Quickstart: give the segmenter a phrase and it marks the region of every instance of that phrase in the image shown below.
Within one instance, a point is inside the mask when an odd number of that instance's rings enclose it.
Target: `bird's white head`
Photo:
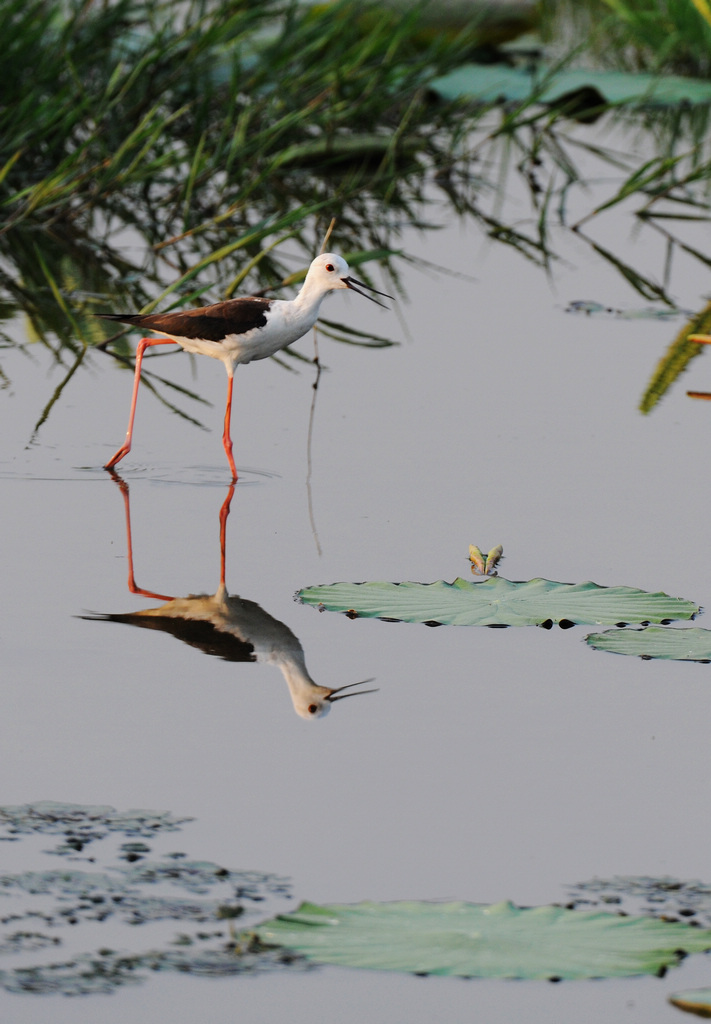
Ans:
[[[326,253],[318,256],[313,260],[308,270],[307,279],[316,281],[326,290],[349,287],[346,283],[350,270],[348,263],[341,256],[331,253]]]
[[[341,257],[332,253],[326,253],[320,255],[313,260],[309,268],[302,291],[324,294],[329,291],[342,288],[347,288],[365,296],[380,305],[384,305],[361,289],[365,289],[388,298],[392,297],[380,292],[368,285],[351,277],[348,263]]]

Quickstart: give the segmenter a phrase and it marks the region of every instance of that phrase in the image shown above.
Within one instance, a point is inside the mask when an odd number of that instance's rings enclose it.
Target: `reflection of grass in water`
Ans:
[[[86,806],[48,801],[25,806],[0,807],[0,833],[3,840],[15,843],[35,836],[62,840],[46,853],[62,859],[59,868],[0,875],[0,887],[6,910],[0,934],[0,988],[19,993],[42,994],[53,992],[75,995],[110,992],[123,985],[144,980],[150,971],[168,971],[213,976],[302,967],[294,955],[263,951],[236,938],[233,921],[264,915],[265,902],[281,903],[289,894],[288,882],[278,876],[251,871],[231,871],[211,862],[190,860],[178,852],[148,860],[152,844],[192,819],[176,817],[167,812],[145,811],[119,812],[108,806]],[[80,948],[97,940],[81,938],[88,926],[94,936],[97,925],[107,931],[102,948],[73,955],[72,942]],[[107,859],[107,843],[119,846]],[[122,952],[108,946],[114,942]]]
[[[578,39],[585,39],[585,47],[600,64],[634,70],[649,70],[707,77],[711,71],[711,5],[708,0],[545,0],[544,4],[550,31],[561,16],[571,21]]]
[[[587,907],[603,905],[618,907],[626,913],[635,915],[642,914],[672,920],[686,920],[704,928],[711,928],[711,885],[697,880],[682,880],[671,877],[633,876],[619,876],[609,879],[596,878],[567,887],[571,901],[577,907]]]

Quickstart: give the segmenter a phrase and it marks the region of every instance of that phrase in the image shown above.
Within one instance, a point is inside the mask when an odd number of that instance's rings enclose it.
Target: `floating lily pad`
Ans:
[[[711,661],[711,631],[697,627],[677,628],[650,627],[638,630],[632,629],[609,630],[602,633],[589,634],[585,639],[589,646],[595,649],[617,654],[637,656],[646,659],[697,661],[706,663]]]
[[[581,912],[554,906],[522,909],[508,902],[487,906],[460,902],[443,904],[422,902],[364,903],[350,906],[302,904],[294,913],[282,915],[258,928],[255,933],[263,944],[295,950],[313,961],[352,967],[429,974],[492,978],[567,979],[622,977],[640,974],[658,974],[677,964],[683,954],[711,949],[711,931],[649,918],[626,917],[598,911]]]
[[[429,584],[406,582],[398,584],[385,582],[338,583],[301,589],[296,596],[304,603],[317,606],[320,610],[339,611],[354,617],[375,617],[392,620],[433,624],[496,626],[549,625],[556,622],[564,625],[587,624],[663,623],[675,619],[692,619],[700,608],[688,600],[626,587],[603,587],[591,582],[567,584],[541,579],[513,583],[500,576],[475,582],[458,578],[452,583],[441,581]]]
[[[544,104],[558,104],[576,94],[587,95],[587,106],[611,104],[630,104],[640,106],[670,106],[680,104],[711,104],[711,83],[704,80],[672,75],[657,76],[650,74],[608,70],[582,69],[565,69],[555,70],[539,65],[532,70],[527,67],[513,67],[502,63],[492,64],[467,64],[431,83],[430,88],[436,95],[445,100],[472,99],[480,103],[525,102],[537,91],[539,101]]]
[[[689,990],[673,994],[669,998],[669,1002],[678,1008],[695,1014],[704,1017],[711,1017],[711,988],[704,988],[695,990]]]

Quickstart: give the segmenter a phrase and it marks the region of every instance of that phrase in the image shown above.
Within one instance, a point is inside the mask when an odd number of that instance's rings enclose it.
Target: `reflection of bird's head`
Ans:
[[[376,689],[362,690],[349,693],[343,693],[344,690],[373,681],[371,678],[351,684],[347,684],[339,688],[331,689],[313,684],[306,691],[293,696],[295,710],[302,718],[310,720],[325,717],[329,712],[333,703],[346,697],[355,696],[368,693],[377,692]]]

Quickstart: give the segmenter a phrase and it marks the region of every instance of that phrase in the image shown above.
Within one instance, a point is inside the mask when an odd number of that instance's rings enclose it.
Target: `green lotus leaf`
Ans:
[[[324,610],[344,612],[352,617],[376,617],[400,621],[453,625],[510,626],[552,624],[604,624],[664,622],[674,619],[692,619],[699,610],[698,606],[689,601],[627,587],[603,587],[591,582],[568,584],[541,579],[514,583],[498,576],[476,582],[458,579],[451,583],[440,581],[428,584],[411,582],[395,583],[382,582],[338,583],[301,589],[296,596],[302,601]]]
[[[538,100],[545,104],[557,104],[576,93],[588,96],[588,105],[627,104],[651,106],[668,106],[680,103],[693,104],[711,104],[711,82],[695,78],[670,75],[656,76],[652,74],[600,69],[561,69],[556,71],[539,65],[532,74],[528,68],[497,64],[467,64],[432,82],[429,87],[436,95],[445,100],[472,99],[482,103],[513,102],[526,102],[537,89],[540,93]]]
[[[612,653],[637,656],[647,659],[677,660],[711,662],[711,630],[693,627],[689,628],[676,628],[648,627],[640,630],[631,629],[611,630],[600,633],[589,634],[585,639],[588,644],[595,649]]]
[[[669,997],[669,1002],[678,1008],[695,1014],[704,1017],[711,1017],[711,988],[701,988],[703,989],[691,990],[675,993]]]
[[[493,904],[406,902],[382,903],[365,902],[355,905],[320,906],[304,902],[295,912],[277,917],[256,929],[259,940],[267,946],[288,947],[314,961],[360,968],[469,977],[545,979],[575,979],[657,974],[678,963],[683,954],[711,949],[711,931],[647,917],[627,917],[599,911],[580,912],[557,906],[519,908],[508,902]]]

